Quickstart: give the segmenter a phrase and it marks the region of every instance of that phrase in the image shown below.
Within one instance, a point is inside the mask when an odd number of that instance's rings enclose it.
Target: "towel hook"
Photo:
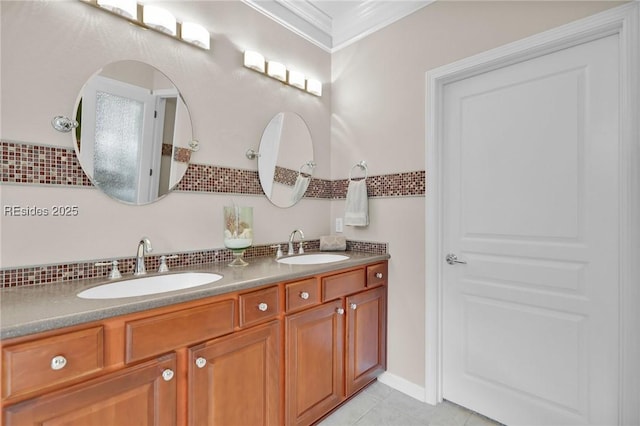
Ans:
[[[351,181],[353,180],[353,176],[352,176],[354,169],[359,168],[364,171],[365,175],[363,179],[367,179],[368,175],[368,168],[366,163],[364,159],[354,165],[350,170],[349,175],[349,180]]]

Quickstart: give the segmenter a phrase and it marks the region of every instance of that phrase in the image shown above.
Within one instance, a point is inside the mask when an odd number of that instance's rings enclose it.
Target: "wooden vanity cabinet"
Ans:
[[[285,377],[285,424],[290,425],[308,425],[318,420],[373,380],[386,369],[386,262],[369,266],[365,269],[357,269],[323,277],[321,281],[323,304],[285,317]]]
[[[285,351],[285,419],[287,425],[309,425],[338,405],[343,399],[344,353],[344,314],[343,301],[337,300],[285,317]]]
[[[147,425],[169,426],[176,424],[176,381],[174,377],[176,369],[176,356],[172,354],[167,356],[110,374],[90,381],[6,407],[3,411],[4,425],[9,426],[44,425]]]
[[[277,426],[282,424],[280,401],[281,390],[280,383],[281,372],[280,349],[281,336],[280,331],[280,321],[274,321],[269,323],[251,328],[192,347],[189,352],[188,382],[189,424],[195,426],[203,425],[214,426],[243,425],[268,425]]]
[[[192,301],[1,342],[2,356],[2,423],[8,426],[50,424],[111,426],[116,425],[309,425],[317,421],[371,381],[386,368],[386,261],[372,264]]]
[[[386,287],[379,287],[346,298],[346,359],[345,374],[346,393],[349,397],[372,381],[386,369],[386,312],[387,308],[386,297]]]
[[[2,397],[10,397],[49,388],[56,385],[66,384],[85,377],[89,378],[102,370],[104,366],[104,331],[102,326],[98,326],[59,334],[34,341],[29,341],[2,348]]]

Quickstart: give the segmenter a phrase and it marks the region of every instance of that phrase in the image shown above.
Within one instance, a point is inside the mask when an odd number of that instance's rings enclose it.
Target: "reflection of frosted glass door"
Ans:
[[[139,152],[138,141],[142,141],[143,133],[144,103],[137,100],[123,97],[104,92],[96,92],[96,120],[94,154],[94,178],[105,192],[116,198],[124,201],[137,202],[139,185],[138,176]]]
[[[92,79],[85,88],[82,103],[82,119],[80,153],[81,162],[85,171],[105,193],[119,200],[136,204],[148,202],[156,197],[151,189],[154,152],[160,157],[161,144],[154,145],[154,118],[155,106],[154,97],[149,89],[98,76]]]

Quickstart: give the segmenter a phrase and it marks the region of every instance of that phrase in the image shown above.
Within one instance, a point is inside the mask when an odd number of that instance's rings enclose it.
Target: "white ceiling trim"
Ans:
[[[331,52],[332,44],[332,40],[331,33],[321,29],[318,25],[310,22],[306,20],[279,1],[275,0],[261,1],[263,0],[241,0],[246,4],[282,25],[286,28],[325,50]]]
[[[351,7],[346,7],[343,12],[334,16],[330,16],[314,4],[315,0],[241,0],[245,3],[279,23],[307,40],[329,52],[334,52],[383,28],[430,4],[436,0],[388,1],[381,1],[367,0],[361,1]]]
[[[345,13],[335,17],[333,21],[333,26],[332,39],[333,43],[332,50],[337,51],[405,17],[428,5],[436,0],[417,0],[413,1],[363,1],[359,3],[357,7],[347,10]]]

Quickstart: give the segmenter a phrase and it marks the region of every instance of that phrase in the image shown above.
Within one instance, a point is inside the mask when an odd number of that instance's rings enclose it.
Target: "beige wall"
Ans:
[[[55,115],[73,116],[76,99],[85,81],[105,64],[125,58],[144,61],[163,71],[181,91],[190,110],[195,137],[201,141],[201,150],[191,157],[195,163],[255,170],[258,165],[244,156],[248,147],[257,149],[263,129],[278,111],[295,111],[306,120],[313,138],[318,177],[328,178],[330,174],[330,54],[304,40],[241,2],[191,2],[192,19],[207,26],[212,33],[212,50],[205,51],[140,28],[79,1],[1,1],[0,8],[2,19],[1,80],[2,86],[1,139],[72,148],[72,135],[56,132],[49,123]],[[329,201],[305,200],[293,208],[281,210],[259,196],[196,194],[192,193],[173,194],[151,205],[136,208],[115,202],[94,189],[5,185],[1,188],[2,205],[49,207],[55,204],[78,205],[79,215],[72,218],[0,217],[2,229],[1,267],[79,261],[133,255],[138,239],[145,234],[150,238],[157,253],[217,248],[222,246],[221,206],[232,202],[254,206],[256,244],[284,241],[293,229],[302,228],[310,239],[328,233]],[[242,67],[242,52],[250,48],[327,83],[322,97],[318,98]],[[169,10],[179,13],[182,1],[162,3]]]
[[[370,175],[376,175],[425,169],[425,73],[429,70],[592,14],[620,3],[588,1],[535,1],[438,1],[332,55],[332,86],[331,163],[333,179],[346,178],[352,165],[359,160],[367,160]],[[363,230],[346,227],[345,236],[357,239],[388,242],[392,258],[390,264],[388,362],[389,372],[418,386],[424,386],[425,286],[425,198],[377,198],[370,202],[371,227]],[[332,207],[332,219],[343,214],[345,202],[335,201]]]

